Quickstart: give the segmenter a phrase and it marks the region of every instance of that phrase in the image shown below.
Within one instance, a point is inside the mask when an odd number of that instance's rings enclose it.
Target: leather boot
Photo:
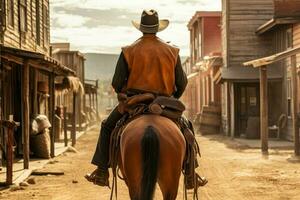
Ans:
[[[92,174],[89,174],[85,175],[85,178],[90,182],[92,182],[97,185],[101,186],[105,186],[109,187],[109,174],[108,169],[102,169],[98,167],[97,169],[92,172]]]
[[[93,174],[88,174],[84,177],[89,181],[100,186],[109,186],[109,179],[108,181],[109,175],[108,168],[109,168],[108,164],[109,160],[109,148],[110,138],[111,128],[107,127],[105,120],[102,124],[100,134],[100,139],[97,146],[96,152],[93,159],[93,163],[98,165],[98,168],[91,173]]]
[[[199,187],[205,186],[208,182],[208,180],[204,177],[202,177],[196,173],[195,172],[195,176],[193,175],[185,176],[185,185],[186,189],[197,189]]]

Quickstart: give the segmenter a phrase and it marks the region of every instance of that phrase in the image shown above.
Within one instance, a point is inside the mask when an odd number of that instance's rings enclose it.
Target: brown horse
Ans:
[[[164,200],[175,200],[178,192],[179,181],[185,155],[186,147],[185,139],[176,124],[169,119],[158,115],[144,115],[129,123],[126,128],[125,128],[121,137],[119,166],[129,190],[130,198],[133,200],[152,200],[154,194],[156,182],[158,183],[163,195]]]

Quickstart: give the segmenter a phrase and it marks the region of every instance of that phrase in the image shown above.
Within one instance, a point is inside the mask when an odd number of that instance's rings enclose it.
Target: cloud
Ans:
[[[186,25],[197,10],[220,10],[221,4],[220,0],[154,0],[150,1],[142,0],[88,0],[51,0],[51,36],[52,42],[70,42],[72,47],[84,52],[97,52],[120,53],[120,47],[129,44],[138,38],[141,34],[131,26],[131,20],[140,20],[141,10],[153,8],[159,12],[161,18],[168,18],[171,22],[170,27],[158,35],[163,39],[172,42],[181,48],[181,55],[189,55],[189,34]]]
[[[121,26],[130,26],[130,20],[136,17],[137,13],[130,12],[125,9],[119,9],[113,8],[106,10],[101,10],[93,8],[87,8],[83,9],[78,7],[67,8],[58,6],[60,7],[57,7],[53,8],[53,12],[58,14],[57,16],[55,13],[54,19],[58,19],[62,16],[59,16],[61,12],[62,14],[71,16],[67,18],[71,18],[75,13],[77,17],[82,17],[83,20],[84,18],[84,23],[82,25],[89,27],[95,27],[99,25]]]
[[[90,18],[78,15],[71,14],[67,14],[63,12],[60,13],[56,13],[53,18],[52,16],[51,25],[54,27],[62,27],[66,28],[81,27],[85,24],[86,24],[89,19]]]

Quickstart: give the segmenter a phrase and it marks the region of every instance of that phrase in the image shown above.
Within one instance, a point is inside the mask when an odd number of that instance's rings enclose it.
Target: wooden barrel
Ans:
[[[203,106],[202,111],[202,113],[200,119],[200,123],[199,130],[202,135],[217,134],[220,132],[221,122],[221,109],[219,105],[211,104],[208,106]]]

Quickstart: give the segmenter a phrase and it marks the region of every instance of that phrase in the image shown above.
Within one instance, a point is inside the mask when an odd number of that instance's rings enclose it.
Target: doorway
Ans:
[[[260,107],[259,84],[257,83],[242,83],[236,85],[236,99],[235,97],[236,105],[236,126],[235,137],[239,137],[246,134],[247,124],[250,117],[252,119],[259,118],[260,114]]]

